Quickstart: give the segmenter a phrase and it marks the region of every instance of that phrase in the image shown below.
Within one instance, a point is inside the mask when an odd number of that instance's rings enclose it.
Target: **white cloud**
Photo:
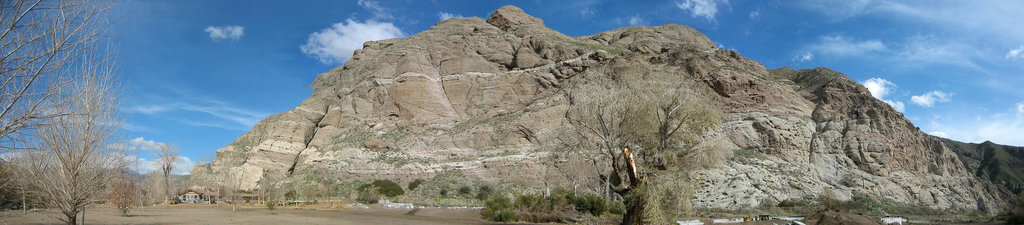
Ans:
[[[925,107],[932,107],[935,103],[950,102],[953,95],[953,93],[945,93],[941,91],[936,90],[936,91],[929,92],[921,95],[911,97],[911,101],[916,104]]]
[[[128,163],[128,168],[140,174],[149,174],[159,169],[160,165],[158,159],[157,152],[161,146],[167,145],[165,143],[152,140],[147,140],[143,137],[137,137],[126,142],[110,144],[106,147],[123,151],[116,153],[124,156]],[[174,163],[173,175],[188,175],[197,163],[192,161],[190,158],[183,156],[178,156]]]
[[[899,101],[885,100],[881,100],[884,102],[892,106],[894,109],[895,110],[899,112],[904,112],[905,110],[905,105],[903,102]]]
[[[239,39],[244,35],[244,27],[240,26],[236,26],[232,25],[233,26],[226,26],[218,27],[210,26],[205,29],[205,32],[208,32],[211,39],[215,41],[226,39],[229,39],[237,41]]]
[[[389,13],[387,8],[380,5],[378,1],[364,0],[360,0],[356,3],[360,6],[370,10],[373,12],[375,20],[388,20],[394,17]]]
[[[161,105],[133,105],[135,106],[130,106],[125,108],[125,111],[131,113],[140,113],[149,115],[153,115],[171,110],[169,107]]]
[[[751,19],[755,19],[755,18],[759,17],[760,13],[760,9],[756,10],[750,13],[749,16]]]
[[[940,39],[932,35],[914,35],[907,38],[904,42],[900,43],[898,49],[894,49],[895,53],[882,55],[882,57],[887,57],[892,60],[897,62],[897,65],[901,65],[918,66],[932,64],[949,64],[978,69],[979,67],[974,60],[983,56],[979,52],[978,48],[970,46],[961,41]]]
[[[870,52],[877,51],[882,51],[887,49],[885,44],[878,40],[857,41],[847,37],[841,36],[822,36],[820,42],[810,47],[810,49],[822,53],[844,56],[853,55],[859,55]]]
[[[137,157],[134,155],[127,155],[125,156],[128,161],[128,169],[140,174],[150,174],[156,171],[160,168],[160,164],[159,160],[142,157]],[[184,156],[178,156],[173,165],[173,168],[171,172],[172,175],[189,175],[193,168],[198,164],[189,158]]]
[[[628,24],[631,26],[643,26],[647,24],[645,20],[638,15],[633,15],[635,16],[630,17],[628,21]]]
[[[895,110],[900,112],[904,112],[905,108],[905,104],[903,102],[886,99],[885,97],[889,95],[897,86],[896,84],[890,81],[880,78],[871,78],[867,80],[862,82],[861,82],[869,91],[873,97],[882,101],[892,106]]]
[[[460,14],[454,14],[446,12],[440,12],[439,11],[438,16],[441,22],[442,21],[452,18],[465,18]]]
[[[588,18],[594,15],[595,13],[592,9],[588,8],[583,8],[585,9],[580,10],[581,17],[584,18]]]
[[[214,127],[235,130],[247,130],[252,128],[254,124],[268,116],[268,114],[255,112],[245,109],[231,106],[223,102],[211,100],[204,101],[206,102],[194,103],[176,102],[172,103],[145,105],[138,105],[127,107],[127,112],[132,113],[140,113],[153,116],[160,115],[170,119],[175,119],[189,125]],[[196,113],[218,119],[216,120],[196,121],[197,116],[180,117],[166,117],[166,114],[173,112],[187,112]]]
[[[861,83],[870,91],[871,95],[878,99],[882,99],[889,94],[891,90],[897,87],[893,82],[880,78],[871,78]]]
[[[683,0],[685,1],[675,3],[680,10],[689,11],[692,17],[696,18],[698,17],[702,17],[710,21],[715,21],[715,17],[718,11],[718,4],[716,0]],[[726,1],[721,1],[726,5],[729,3]]]
[[[948,123],[949,127],[939,127],[934,121],[932,130],[940,130],[949,134],[953,139],[968,142],[976,142],[991,141],[1000,144],[1019,146],[1024,146],[1024,135],[1020,135],[1024,130],[1024,115],[1021,110],[1024,106],[1024,102],[1010,106],[1004,111],[1000,111],[987,115],[981,115],[977,116],[976,121],[965,123],[958,121]]]
[[[800,3],[803,7],[809,9],[810,11],[820,13],[825,16],[835,20],[840,20],[850,18],[861,14],[865,12],[872,0],[807,0]]]
[[[137,147],[141,150],[159,150],[161,146],[165,145],[165,143],[153,141],[154,140],[146,140],[142,137],[138,137],[133,139],[129,140],[129,144]]]
[[[805,53],[794,57],[792,61],[803,62],[812,60],[814,56],[813,53],[809,52],[805,52]]]
[[[301,46],[301,51],[306,54],[317,58],[321,63],[328,64],[341,63],[350,58],[354,51],[361,48],[364,42],[378,40],[402,37],[406,35],[399,28],[390,23],[379,22],[371,20],[364,23],[350,19],[343,22],[337,23],[320,31],[310,34],[306,44]]]
[[[933,136],[945,138],[950,138],[950,135],[944,132],[940,131],[932,131],[927,133]]]
[[[1024,53],[1024,45],[1023,45],[1018,48],[1014,49],[1008,51],[1005,57],[1012,60],[1015,59],[1024,59]]]

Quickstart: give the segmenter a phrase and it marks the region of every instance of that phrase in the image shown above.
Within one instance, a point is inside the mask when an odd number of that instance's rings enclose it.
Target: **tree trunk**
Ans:
[[[78,221],[77,218],[77,213],[75,214],[71,214],[73,215],[68,216],[68,220],[67,220],[66,224],[71,225],[76,225]]]
[[[623,216],[623,220],[621,224],[626,225],[638,225],[643,224],[643,217],[645,201],[643,197],[637,196],[633,196],[624,198],[624,202],[627,207],[627,209]]]
[[[636,188],[641,186],[643,182],[636,168],[636,165],[633,158],[633,151],[627,147],[623,151],[624,159],[626,163],[626,167],[630,184],[630,188],[624,188],[619,194],[624,197],[624,202],[627,207],[622,223],[624,225],[628,224],[637,225],[643,224],[643,211],[646,204],[646,196],[634,195],[630,195],[629,193]]]

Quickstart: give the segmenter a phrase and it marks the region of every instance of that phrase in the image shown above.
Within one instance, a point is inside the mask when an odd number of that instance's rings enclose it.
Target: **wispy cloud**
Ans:
[[[935,103],[950,102],[954,93],[947,93],[937,90],[935,91],[928,92],[924,94],[911,97],[911,102],[918,105],[925,107],[933,107]]]
[[[641,17],[638,15],[633,15],[635,16],[631,16],[628,20],[628,24],[631,26],[643,26],[647,25],[646,21]]]
[[[812,60],[814,56],[814,54],[810,52],[805,52],[805,53],[798,55],[793,58],[793,61],[799,62],[803,62]]]
[[[445,12],[439,12],[438,15],[440,21],[443,21],[452,18],[465,18],[460,14],[456,14]]]
[[[885,55],[891,60],[897,62],[901,65],[917,65],[942,64],[955,65],[969,68],[982,69],[975,62],[978,58],[982,58],[977,48],[969,46],[960,41],[938,38],[931,35],[914,35],[907,38],[892,52]]]
[[[886,98],[897,86],[896,84],[890,81],[880,78],[871,78],[867,80],[862,82],[861,82],[869,91],[873,97],[882,101],[890,105],[896,110],[900,112],[904,112],[905,106],[903,102],[886,99]]]
[[[125,113],[180,122],[186,125],[215,127],[233,130],[250,130],[255,123],[269,115],[268,113],[261,112],[247,108],[239,107],[210,96],[198,95],[195,91],[185,90],[177,88],[168,88],[160,91],[163,95],[144,95],[136,96],[135,100],[124,107]],[[145,128],[141,125],[132,125],[132,126]]]
[[[716,21],[716,16],[718,12],[718,3],[720,2],[724,5],[728,5],[728,1],[722,0],[723,1],[709,0],[684,0],[675,4],[681,10],[689,12],[690,15],[695,18],[702,17],[710,21]]]
[[[195,103],[177,102],[161,104],[129,106],[127,112],[132,113],[140,113],[150,115],[165,115],[174,112],[183,112],[198,113],[216,118],[216,120],[201,121],[190,117],[175,117],[169,118],[194,126],[204,126],[222,128],[234,130],[246,130],[250,128],[257,122],[268,116],[268,114],[256,112],[246,109],[232,106],[226,103],[215,101],[209,101]]]
[[[872,0],[805,0],[800,2],[800,5],[810,11],[817,12],[833,20],[842,20],[854,17],[865,13],[872,8],[869,7]]]
[[[374,20],[388,20],[393,19],[393,16],[389,13],[387,8],[380,5],[379,1],[365,0],[360,0],[356,2],[360,6],[372,11],[374,15]]]
[[[951,137],[949,134],[941,131],[931,131],[933,132],[928,132],[928,134],[938,137],[947,138],[947,139]]]
[[[205,32],[209,33],[209,36],[212,40],[217,41],[226,39],[230,39],[236,41],[240,39],[244,34],[244,26],[237,26],[233,25],[231,26],[222,26],[220,27],[210,26],[205,29]]]
[[[886,45],[879,40],[867,40],[859,41],[849,37],[834,35],[836,36],[822,36],[817,44],[814,44],[809,47],[811,51],[834,56],[854,56],[876,51],[883,51],[887,49]]]
[[[585,18],[589,18],[595,14],[594,10],[589,8],[584,8],[580,10],[580,14],[582,18],[587,19]]]
[[[1019,47],[1018,48],[1009,50],[1006,54],[1006,59],[1012,59],[1010,60],[1020,59],[1024,59],[1024,53],[1024,45],[1023,45]]]
[[[306,44],[302,45],[300,48],[303,53],[316,58],[323,64],[329,64],[342,63],[352,56],[354,50],[361,48],[364,42],[369,41],[402,37],[406,35],[397,27],[393,24],[369,20],[364,23],[355,20],[349,19],[344,22],[337,23],[320,31],[310,34]]]
[[[1024,135],[1020,135],[1024,130],[1024,101],[1008,108],[1006,111],[1000,110],[988,115],[981,115],[976,117],[976,121],[965,123],[961,121],[953,121],[944,125],[933,121],[931,124],[933,132],[939,132],[947,134],[952,138],[957,140],[976,143],[986,141],[992,141],[996,143],[1019,146],[1024,146]]]

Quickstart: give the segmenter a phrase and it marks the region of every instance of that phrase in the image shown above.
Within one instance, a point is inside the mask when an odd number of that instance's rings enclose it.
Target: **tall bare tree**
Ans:
[[[94,46],[110,23],[104,15],[113,6],[111,1],[80,0],[4,0],[0,9],[0,121],[4,121],[0,126],[0,151],[19,150],[29,146],[21,144],[32,136],[36,131],[54,118],[64,116],[68,113],[54,109],[74,103],[59,94],[60,90],[72,85],[83,75],[75,72],[82,55],[94,51]]]
[[[47,118],[45,123],[28,143],[31,148],[41,151],[25,151],[17,155],[18,174],[42,200],[47,209],[58,211],[62,216],[58,218],[68,224],[75,224],[78,213],[93,202],[89,199],[100,197],[112,172],[125,168],[125,155],[116,148],[110,148],[109,140],[120,126],[120,121],[117,111],[119,105],[117,101],[121,91],[114,77],[113,69],[103,60],[95,60],[86,54],[80,64],[73,65],[80,77],[54,94],[58,100],[70,102],[51,109],[54,113],[64,114],[64,116]]]
[[[163,177],[164,187],[165,203],[168,203],[174,191],[171,187],[171,174],[174,168],[174,164],[178,158],[179,149],[177,144],[161,144],[159,150],[159,170]]]

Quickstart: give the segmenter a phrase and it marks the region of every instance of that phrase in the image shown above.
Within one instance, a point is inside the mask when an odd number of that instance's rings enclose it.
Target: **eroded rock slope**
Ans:
[[[788,199],[813,197],[828,187],[846,199],[856,190],[900,201],[934,207],[975,209],[991,212],[1003,208],[1009,191],[976,176],[943,141],[920,131],[900,113],[870,95],[867,89],[839,73],[823,68],[807,70],[782,69],[772,70],[733,51],[717,48],[712,41],[694,29],[679,25],[623,28],[583,37],[569,37],[545,27],[542,21],[511,5],[499,9],[488,18],[456,18],[443,21],[423,32],[406,38],[367,42],[346,64],[317,76],[311,96],[294,109],[268,117],[231,144],[217,151],[217,159],[209,165],[197,167],[193,174],[233,174],[244,189],[255,189],[265,173],[289,175],[312,169],[334,173],[345,179],[390,179],[405,183],[448,170],[461,170],[469,178],[506,187],[529,189],[551,186],[569,186],[578,179],[597,179],[597,175],[566,172],[542,141],[552,139],[569,105],[561,91],[571,82],[591,76],[631,76],[647,74],[678,76],[697,84],[693,91],[704,94],[701,100],[723,112],[723,124],[717,133],[736,154],[726,165],[698,172],[695,204],[706,207],[735,208],[772,204]]]

